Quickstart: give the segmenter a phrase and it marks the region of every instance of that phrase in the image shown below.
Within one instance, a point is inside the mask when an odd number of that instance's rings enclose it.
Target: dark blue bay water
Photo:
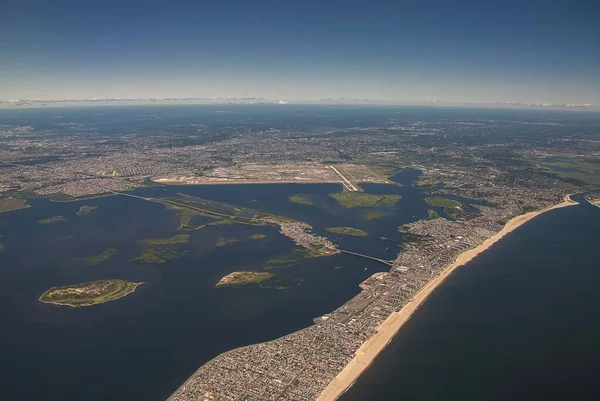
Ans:
[[[262,270],[263,263],[270,257],[287,255],[296,247],[291,240],[280,235],[275,228],[240,225],[211,226],[192,232],[186,255],[163,264],[135,264],[128,261],[141,253],[140,239],[169,237],[181,233],[176,215],[160,204],[118,196],[112,196],[79,202],[61,203],[44,199],[30,200],[32,208],[0,214],[0,232],[5,249],[0,254],[0,315],[3,319],[0,334],[0,400],[65,401],[135,400],[162,401],[199,366],[220,353],[239,346],[270,340],[310,325],[313,319],[338,307],[360,291],[358,284],[375,272],[387,269],[385,265],[344,254],[304,261],[293,267],[277,271],[278,275],[303,278],[303,285],[286,290],[264,289],[252,285],[241,288],[214,288],[215,282],[234,270]],[[174,196],[181,192],[289,216],[312,224],[317,232],[326,234],[325,227],[347,225],[367,230],[372,235],[361,239],[338,235],[331,237],[344,248],[390,259],[398,252],[401,241],[397,226],[427,214],[424,194],[409,187],[367,186],[370,192],[403,194],[403,199],[390,209],[386,219],[364,220],[364,209],[345,209],[327,194],[341,191],[341,185],[223,185],[217,186],[156,187],[137,191],[155,196]],[[145,282],[135,293],[116,301],[91,307],[75,309],[37,302],[39,297],[48,288],[110,278]],[[95,255],[109,248],[118,249],[118,255],[93,267],[77,259]],[[294,193],[306,193],[318,200],[319,206],[297,205],[287,199]],[[81,205],[91,205],[99,207],[86,216],[75,215]],[[38,220],[59,215],[65,216],[65,221],[43,225]],[[215,246],[220,237],[240,241],[226,246]],[[265,240],[251,240],[249,236],[258,233],[267,234]],[[384,235],[391,240],[378,239]]]
[[[340,401],[453,400],[600,400],[599,366],[600,359],[600,209],[585,204],[550,212],[537,218],[504,239],[471,263],[455,272],[427,301],[397,335],[375,362],[343,397]]]

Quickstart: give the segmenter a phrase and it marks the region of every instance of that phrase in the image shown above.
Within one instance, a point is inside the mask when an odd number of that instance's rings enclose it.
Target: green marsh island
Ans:
[[[314,202],[306,197],[307,196],[299,194],[295,194],[289,197],[290,202],[298,204],[309,205],[314,205]]]
[[[103,251],[99,254],[95,255],[85,258],[76,258],[76,260],[83,261],[84,261],[91,265],[96,265],[111,258],[112,257],[118,254],[117,250],[113,248],[111,248]]]
[[[284,290],[301,285],[304,281],[300,278],[293,278],[277,277],[274,273],[266,272],[240,271],[235,271],[223,277],[216,285],[217,288],[222,287],[239,287],[250,284],[257,284],[262,288],[268,288],[280,290]]]
[[[363,215],[364,219],[368,220],[372,220],[382,218],[387,216],[391,213],[385,211],[379,210],[369,210]]]
[[[76,214],[79,216],[84,216],[88,214],[98,208],[95,206],[81,206],[79,210]]]
[[[56,216],[48,218],[39,220],[38,222],[41,224],[51,224],[66,220],[67,219],[63,216]]]
[[[294,249],[290,254],[280,257],[269,258],[263,265],[264,269],[268,270],[284,268],[290,267],[296,265],[296,264],[305,260],[317,257],[324,257],[336,254],[339,251],[324,247],[315,247],[317,246],[306,249]]]
[[[265,272],[241,271],[235,271],[223,277],[216,285],[216,287],[237,287],[249,284],[256,283],[260,283],[273,277],[275,273]]]
[[[328,227],[330,228],[326,228],[326,231],[338,234],[356,236],[366,236],[369,234],[368,233],[362,230],[350,227]]]
[[[430,206],[441,207],[442,209],[450,218],[455,219],[464,212],[463,208],[463,204],[455,200],[450,199],[441,197],[428,197],[424,199]]]
[[[27,208],[31,206],[23,199],[9,197],[7,198],[0,198],[0,213],[5,212]]]
[[[339,193],[332,193],[328,195],[337,200],[339,204],[346,208],[363,207],[371,207],[392,206],[401,199],[401,195],[384,195],[370,194],[362,192],[343,192]]]
[[[139,241],[142,246],[144,252],[140,256],[131,260],[131,262],[148,263],[165,263],[170,260],[175,259],[186,254],[186,250],[182,249],[183,245],[187,244],[190,236],[186,234],[180,234],[169,238],[147,239],[141,240]]]
[[[123,280],[101,280],[92,282],[62,287],[54,287],[44,293],[38,300],[44,303],[48,303],[73,307],[82,307],[100,304],[118,299],[134,292],[139,285],[144,283],[136,283]]]
[[[0,244],[0,251],[1,253],[4,249],[5,248],[4,244]]]
[[[234,238],[227,238],[221,237],[219,238],[218,238],[215,244],[216,247],[219,247],[231,245],[235,244],[239,242],[239,240]]]
[[[415,181],[414,187],[419,188],[425,189],[434,187],[440,184],[441,184],[441,180],[438,178],[434,176],[430,175],[425,175],[425,174],[420,176],[416,182]]]

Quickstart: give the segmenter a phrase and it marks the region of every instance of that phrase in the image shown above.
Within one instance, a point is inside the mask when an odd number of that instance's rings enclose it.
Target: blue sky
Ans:
[[[311,101],[323,98],[366,98],[381,102],[420,102],[433,99],[449,101],[502,101],[568,103],[600,103],[600,6],[593,1],[410,1],[259,1],[129,1],[4,0],[0,12],[0,100],[29,98],[154,97],[179,96],[224,97],[232,96]]]

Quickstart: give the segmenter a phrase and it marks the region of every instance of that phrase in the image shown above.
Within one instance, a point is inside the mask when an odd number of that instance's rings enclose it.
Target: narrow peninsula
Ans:
[[[39,299],[40,302],[72,307],[82,307],[105,303],[111,301],[121,298],[134,292],[139,285],[144,283],[136,283],[123,280],[101,280],[92,282],[62,287],[54,287],[44,293]]]

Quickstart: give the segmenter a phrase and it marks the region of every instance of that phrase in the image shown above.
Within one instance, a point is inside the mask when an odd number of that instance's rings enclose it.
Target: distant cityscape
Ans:
[[[411,185],[427,193],[428,217],[398,227],[404,240],[401,252],[391,261],[369,258],[392,268],[369,278],[361,284],[362,291],[337,309],[314,319],[314,325],[275,340],[231,350],[202,365],[168,400],[172,401],[221,400],[334,400],[343,380],[340,375],[360,353],[360,348],[381,331],[384,323],[406,310],[422,288],[441,277],[460,255],[481,246],[522,215],[541,212],[557,204],[570,205],[568,194],[599,188],[600,139],[597,132],[597,120],[581,117],[580,113],[494,110],[492,114],[462,113],[429,115],[404,114],[402,108],[381,110],[374,118],[370,110],[347,108],[328,109],[290,105],[283,108],[283,115],[262,116],[260,107],[240,116],[221,106],[204,109],[201,116],[170,108],[123,107],[118,127],[111,126],[115,116],[100,109],[76,118],[65,118],[60,109],[52,109],[51,123],[37,126],[15,123],[0,125],[0,193],[6,198],[48,196],[62,201],[117,194],[145,186],[251,183],[339,183],[345,194],[363,194],[361,184],[402,185],[391,178],[406,171],[419,173]],[[343,252],[329,238],[313,234],[308,224],[265,219],[301,247]],[[468,199],[475,203],[468,208],[460,199]],[[122,125],[128,118],[136,124]],[[597,204],[596,196],[587,198]]]
[[[145,104],[167,104],[171,103],[198,104],[253,104],[257,105],[276,104],[283,105],[291,103],[300,104],[345,104],[368,105],[426,105],[449,106],[485,107],[531,108],[554,109],[600,109],[600,104],[586,103],[562,103],[540,102],[494,101],[459,101],[430,99],[418,102],[380,100],[365,98],[324,98],[312,100],[303,100],[293,101],[278,99],[270,99],[263,97],[207,97],[186,96],[182,97],[113,97],[70,99],[45,99],[41,98],[27,99],[14,99],[0,100],[0,108],[25,107],[41,107],[65,105],[132,104],[138,103]]]

